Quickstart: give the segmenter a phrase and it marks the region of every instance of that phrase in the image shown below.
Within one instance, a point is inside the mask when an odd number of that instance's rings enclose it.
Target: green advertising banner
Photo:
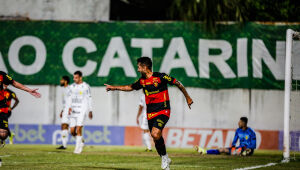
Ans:
[[[283,89],[284,79],[285,45],[285,36],[287,27],[296,30],[300,30],[300,25],[283,25],[248,23],[243,25],[233,24],[217,24],[217,32],[213,33],[207,31],[202,23],[171,22],[167,23],[133,23],[119,22],[97,23],[58,22],[50,21],[0,21],[0,69],[7,72],[15,79],[25,84],[58,84],[61,75],[70,75],[77,70],[82,70],[85,79],[91,86],[101,86],[105,83],[114,84],[129,84],[137,80],[140,75],[137,71],[136,59],[142,56],[152,57],[154,71],[164,72],[181,81],[185,86],[192,87],[216,89],[233,88],[278,89]],[[299,50],[300,43],[295,41],[294,48]],[[296,51],[294,55],[300,57],[300,53]]]

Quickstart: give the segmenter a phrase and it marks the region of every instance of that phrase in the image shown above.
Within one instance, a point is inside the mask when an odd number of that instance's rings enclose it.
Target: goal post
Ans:
[[[284,161],[289,161],[290,153],[290,138],[289,131],[290,109],[290,103],[291,83],[292,79],[291,72],[291,67],[292,47],[292,39],[294,30],[288,29],[286,33],[286,50],[285,69],[285,78],[284,97],[284,122],[283,149],[283,153]]]
[[[290,127],[291,119],[291,111],[295,111],[291,109],[291,94],[293,90],[293,85],[292,87],[293,81],[293,60],[293,38],[297,38],[300,39],[300,35],[299,32],[297,32],[289,28],[286,32],[286,48],[285,69],[285,76],[284,97],[284,120],[283,141],[283,162],[289,162],[290,158],[291,138],[291,131]],[[300,112],[296,112],[296,114],[300,115]]]

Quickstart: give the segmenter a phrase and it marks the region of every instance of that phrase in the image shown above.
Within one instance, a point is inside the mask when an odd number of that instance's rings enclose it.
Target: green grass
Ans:
[[[160,169],[161,160],[157,155],[155,151],[151,152],[144,152],[144,147],[107,146],[86,146],[82,154],[78,155],[72,154],[74,146],[70,146],[67,150],[61,151],[56,150],[55,146],[47,145],[6,145],[4,148],[0,149],[0,154],[2,161],[2,169],[77,169],[147,169]],[[171,169],[229,169],[240,168],[258,165],[263,165],[271,162],[278,163],[282,160],[282,153],[279,151],[256,151],[254,155],[250,157],[245,157],[222,155],[199,155],[192,149],[174,149],[168,148],[169,155],[172,159]],[[266,169],[300,169],[300,160],[287,163],[265,168]],[[300,155],[297,155],[298,159]]]

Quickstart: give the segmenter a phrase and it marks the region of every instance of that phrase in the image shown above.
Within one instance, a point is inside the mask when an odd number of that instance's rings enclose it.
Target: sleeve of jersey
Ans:
[[[256,136],[255,132],[251,130],[250,139],[251,139],[250,142],[251,142],[249,146],[247,147],[251,149],[256,149]]]
[[[89,106],[89,111],[92,111],[92,102],[93,104],[91,93],[90,86],[88,86],[88,101],[89,105],[88,108]]]
[[[3,83],[7,85],[13,84],[14,80],[7,74],[5,72],[1,71],[0,73],[3,77]]]
[[[140,79],[135,82],[136,83],[131,84],[132,89],[137,90],[141,89],[142,87],[142,85],[140,83]]]
[[[236,130],[234,138],[231,146],[234,147],[235,147],[238,139],[238,132],[237,131],[239,130]]]
[[[170,85],[174,85],[176,81],[176,79],[164,73],[162,73],[161,76],[162,81]]]

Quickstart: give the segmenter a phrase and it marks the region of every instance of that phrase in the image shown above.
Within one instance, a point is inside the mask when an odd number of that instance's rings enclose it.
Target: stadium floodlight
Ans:
[[[300,80],[300,51],[300,46],[299,41],[296,46],[296,41],[293,39],[300,39],[300,33],[295,31],[289,28],[286,33],[286,50],[285,67],[285,71],[284,104],[284,120],[283,143],[283,158],[284,158],[282,162],[290,162],[290,151],[299,151],[300,145],[299,147],[300,137],[299,139],[300,133],[300,128],[295,121],[300,118],[300,107],[299,103],[300,99],[300,91],[297,90],[300,88],[300,82],[296,82]]]

